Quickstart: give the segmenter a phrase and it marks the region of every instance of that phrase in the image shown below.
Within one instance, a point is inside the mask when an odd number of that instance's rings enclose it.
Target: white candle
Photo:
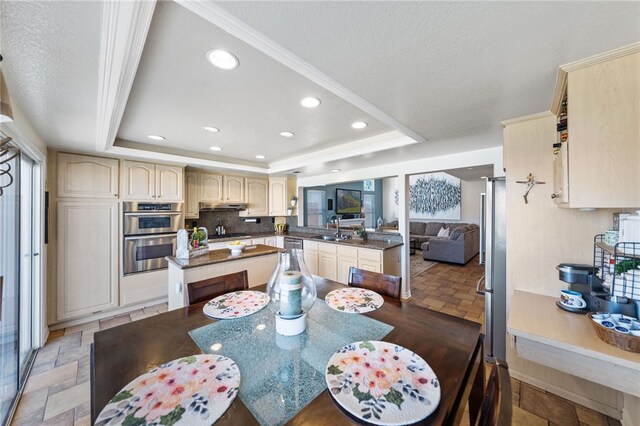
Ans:
[[[283,273],[280,285],[280,316],[283,318],[296,318],[302,314],[301,303],[302,282],[301,273],[296,271],[287,271]]]

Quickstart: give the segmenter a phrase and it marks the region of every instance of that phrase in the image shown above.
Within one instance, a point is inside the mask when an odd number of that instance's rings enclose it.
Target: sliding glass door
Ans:
[[[19,305],[18,301],[20,277],[19,272],[20,259],[19,254],[19,234],[20,190],[19,183],[20,179],[19,168],[20,161],[18,157],[0,165],[0,186],[4,186],[0,197],[0,258],[0,287],[1,291],[0,314],[0,421],[5,424],[18,391],[18,333]],[[5,186],[13,180],[9,186]]]
[[[19,390],[26,380],[27,374],[34,355],[34,324],[35,308],[34,298],[36,287],[40,283],[39,248],[40,241],[39,202],[41,166],[23,153],[0,165],[0,185],[2,189],[0,200],[0,361],[0,424],[6,424],[15,402]],[[4,160],[11,156],[5,153]]]

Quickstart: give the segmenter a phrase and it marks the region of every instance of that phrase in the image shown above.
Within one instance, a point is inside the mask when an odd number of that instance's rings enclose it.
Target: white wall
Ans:
[[[385,224],[398,220],[398,206],[395,202],[395,193],[398,189],[398,176],[383,178],[383,219]]]

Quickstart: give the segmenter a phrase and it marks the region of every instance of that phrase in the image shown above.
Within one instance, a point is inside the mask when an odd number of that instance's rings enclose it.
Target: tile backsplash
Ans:
[[[206,227],[210,235],[215,233],[215,226],[219,223],[225,227],[226,233],[259,233],[274,232],[274,223],[272,217],[260,217],[260,223],[245,223],[243,217],[239,217],[239,211],[227,211],[214,212],[200,212],[200,219],[189,219],[185,220],[185,224],[190,228],[197,226],[201,226]]]

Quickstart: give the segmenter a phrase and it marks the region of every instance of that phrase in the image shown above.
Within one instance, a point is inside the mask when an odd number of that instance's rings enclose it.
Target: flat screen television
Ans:
[[[337,188],[336,191],[336,214],[360,214],[361,212],[362,204],[361,191],[359,190],[341,189]]]

